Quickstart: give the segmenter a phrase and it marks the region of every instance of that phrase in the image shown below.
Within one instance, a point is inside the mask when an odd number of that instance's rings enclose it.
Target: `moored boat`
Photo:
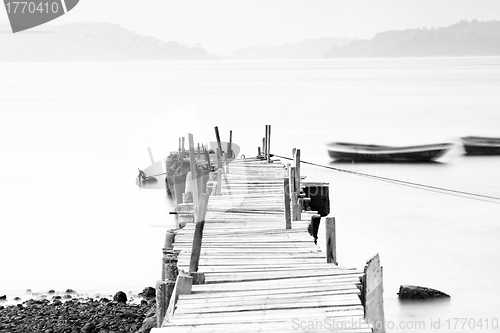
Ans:
[[[359,144],[339,142],[332,142],[327,145],[330,158],[337,160],[352,161],[383,162],[427,162],[432,161],[442,156],[452,147],[452,143],[443,143],[414,146],[403,146],[399,147],[376,145]]]
[[[488,137],[467,136],[461,138],[465,151],[467,155],[500,155],[500,138]]]

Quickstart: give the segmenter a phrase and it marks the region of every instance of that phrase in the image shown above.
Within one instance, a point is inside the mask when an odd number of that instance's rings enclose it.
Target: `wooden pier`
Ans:
[[[295,151],[295,166],[285,165],[269,155],[270,125],[263,145],[264,156],[232,160],[229,165],[219,164],[219,169],[212,176],[214,181],[210,194],[198,194],[193,203],[187,203],[177,209],[185,218],[191,216],[193,223],[187,223],[184,228],[168,232],[165,241],[162,280],[157,283],[157,311],[158,327],[150,332],[328,332],[384,332],[383,328],[376,324],[383,321],[382,292],[382,273],[377,254],[363,270],[338,266],[335,248],[335,218],[324,217],[326,235],[318,240],[326,242],[327,252],[322,252],[307,230],[312,218],[319,218],[316,211],[303,211],[305,198],[300,198],[300,161],[300,151]]]

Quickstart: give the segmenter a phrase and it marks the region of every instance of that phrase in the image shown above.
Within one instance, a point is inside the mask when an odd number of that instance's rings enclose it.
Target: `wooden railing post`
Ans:
[[[218,148],[222,154],[223,149],[222,151],[221,141],[218,128],[216,125],[214,128],[215,130],[216,138],[218,146]]]
[[[176,234],[173,230],[168,230],[166,233],[165,239],[164,248],[169,250],[173,250],[173,243],[175,242],[175,238]]]
[[[205,192],[200,197],[199,205],[195,212],[195,230],[194,232],[192,248],[190,260],[189,273],[195,273],[198,271],[198,267],[202,244],[203,230],[205,222],[205,218],[206,214],[209,197]]]
[[[212,169],[210,158],[210,154],[209,153],[205,148],[204,151],[205,158],[207,162],[207,166],[209,171],[213,170]]]
[[[262,146],[263,158],[266,159],[267,159],[267,143],[266,138],[265,136],[262,140]]]
[[[296,177],[295,172],[295,166],[294,168],[293,166],[289,168],[289,180],[290,196],[292,211],[292,221],[296,221],[300,220],[300,213],[298,205],[298,199],[295,188],[296,184],[295,177]]]
[[[284,177],[284,205],[285,219],[285,223],[286,229],[291,229],[292,227],[291,221],[290,200],[290,191],[289,187],[290,181],[288,177]]]
[[[172,295],[173,290],[175,286],[175,281],[167,281],[161,280],[156,282],[156,309],[157,327],[161,327]]]
[[[269,163],[271,162],[270,158],[271,158],[270,150],[271,136],[271,125],[267,125],[267,162]]]
[[[177,277],[176,283],[170,299],[163,323],[164,324],[168,322],[171,319],[175,312],[175,308],[179,297],[179,295],[190,294],[192,289],[193,277],[181,272]],[[162,326],[157,326],[160,327]]]
[[[293,156],[295,171],[295,190],[297,193],[298,196],[300,193],[301,188],[300,167],[300,149],[295,149],[294,147],[293,152]]]
[[[181,165],[182,166],[184,160],[185,154],[185,137],[182,137],[181,153],[180,157]]]
[[[325,220],[326,238],[325,236],[326,242],[326,253],[327,263],[333,263],[336,265],[338,264],[337,260],[336,249],[336,237],[335,218],[333,217],[326,217]]]
[[[173,245],[175,234],[173,231],[169,230],[166,235],[165,240],[165,247],[163,248],[162,267],[162,271],[161,280],[156,282],[156,305],[157,327],[161,327],[175,286],[175,282],[177,278],[178,272],[177,264],[178,260],[178,253],[173,250]]]
[[[379,253],[368,261],[367,262],[364,271],[361,300],[364,306],[365,319],[373,325],[373,332],[380,333],[385,333],[384,320],[383,291],[383,270],[380,263]]]
[[[198,184],[197,177],[198,179],[197,172],[196,161],[195,157],[194,144],[193,134],[188,134],[189,144],[190,166],[191,172],[191,176],[192,184],[194,209],[196,210],[197,206],[198,206],[199,194]]]
[[[229,140],[228,147],[228,152],[227,152],[229,159],[233,158],[232,147],[232,130],[230,130]]]

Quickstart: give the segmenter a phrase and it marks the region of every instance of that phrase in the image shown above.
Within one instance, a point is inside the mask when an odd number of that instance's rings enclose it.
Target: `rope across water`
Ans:
[[[350,170],[333,167],[300,160],[300,162],[306,164],[336,171],[350,174],[369,178],[382,181],[393,183],[400,185],[412,187],[436,192],[445,194],[458,196],[476,200],[484,201],[493,203],[500,204],[500,197],[497,197],[479,194],[469,192],[450,189],[445,188],[436,186],[428,185],[412,182],[379,176],[369,174]],[[274,156],[285,159],[290,160],[294,160],[288,157],[282,156],[275,154],[271,154]]]

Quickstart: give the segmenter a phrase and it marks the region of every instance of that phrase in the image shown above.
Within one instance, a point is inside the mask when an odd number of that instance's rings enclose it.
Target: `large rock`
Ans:
[[[151,287],[145,287],[141,293],[139,293],[139,297],[140,296],[146,299],[151,299],[156,297],[156,292],[155,288]]]
[[[398,296],[399,294],[399,299],[409,300],[432,299],[450,298],[450,295],[435,289],[425,287],[408,285],[401,285],[399,291]]]
[[[122,291],[118,291],[113,297],[113,300],[120,303],[126,303],[127,301],[127,295],[123,292]]]

